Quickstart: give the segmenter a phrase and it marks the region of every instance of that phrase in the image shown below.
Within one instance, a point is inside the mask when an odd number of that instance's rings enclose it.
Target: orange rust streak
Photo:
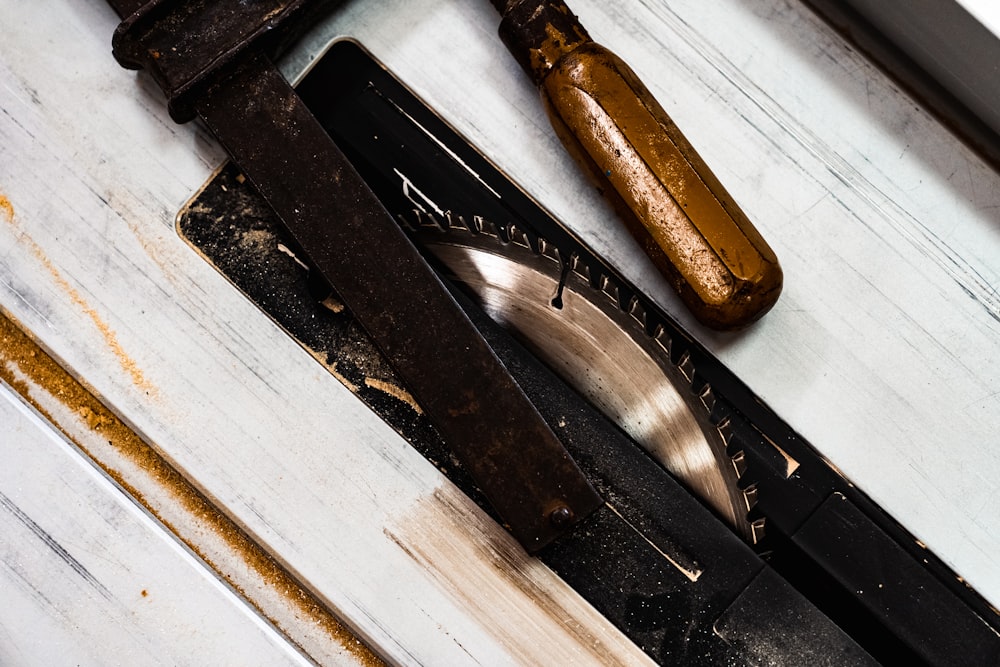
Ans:
[[[12,222],[14,218],[15,214],[13,206],[9,199],[0,193],[0,210],[7,219],[8,222]]]
[[[119,470],[88,449],[74,433],[75,425],[60,422],[47,411],[43,400],[34,395],[33,385],[74,412],[84,427],[100,435],[123,459],[140,468],[178,503],[189,517],[197,517],[196,522],[205,533],[217,535],[258,579],[283,595],[303,623],[315,625],[351,653],[363,665],[373,667],[384,663],[357,638],[315,597],[242,529],[215,506],[151,446],[144,441],[87,389],[41,349],[25,332],[0,309],[0,378],[15,390],[162,523],[266,617],[270,619],[295,644],[294,636],[254,600],[252,593],[210,557],[195,538],[180,533],[156,502],[147,497]]]
[[[102,319],[98,313],[68,281],[46,255],[42,247],[22,230],[19,230],[19,240],[29,248],[36,259],[44,266],[59,288],[67,294],[70,298],[91,321],[103,337],[107,345],[117,358],[121,368],[131,377],[133,384],[149,396],[157,395],[156,387],[145,377],[136,361],[126,352],[118,339],[116,332]],[[9,200],[0,194],[0,209],[12,224],[14,221],[14,210]]]

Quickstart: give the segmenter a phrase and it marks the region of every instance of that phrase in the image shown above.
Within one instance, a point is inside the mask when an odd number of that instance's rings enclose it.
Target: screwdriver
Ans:
[[[774,252],[629,66],[612,52],[594,41],[562,0],[490,0],[502,16],[499,33],[506,46],[539,88],[544,106],[558,137],[614,206],[627,227],[696,318],[705,325],[718,330],[739,330],[760,318],[775,304],[781,291],[783,274]]]

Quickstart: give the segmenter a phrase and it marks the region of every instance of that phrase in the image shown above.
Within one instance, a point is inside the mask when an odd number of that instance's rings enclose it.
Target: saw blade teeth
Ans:
[[[754,521],[760,513],[748,514],[756,502],[757,490],[745,476],[753,476],[754,471],[735,436],[724,398],[717,395],[713,387],[696,374],[695,360],[681,338],[675,339],[668,325],[661,320],[656,308],[599,262],[569,245],[569,252],[534,232],[529,226],[517,223],[499,224],[478,216],[467,219],[452,215],[448,221],[453,224],[457,221],[467,225],[469,236],[464,240],[455,237],[454,244],[428,234],[427,239],[431,244],[440,243],[440,248],[454,248],[467,244],[473,255],[479,252],[500,256],[529,267],[524,273],[537,272],[558,283],[558,289],[588,294],[585,299],[635,341],[646,340],[640,347],[657,360],[653,361],[667,376],[704,436],[714,458],[715,468],[726,486],[724,497],[715,492],[718,486],[704,487],[705,496],[742,538],[755,544],[763,534],[763,523]],[[622,426],[625,417],[606,405],[608,418]],[[544,298],[533,294],[522,294],[520,289],[510,288],[510,298]],[[504,276],[498,276],[498,284],[506,285]]]
[[[458,215],[456,216],[452,216],[449,220],[450,225],[449,230],[454,231],[471,232],[472,228],[462,215]]]
[[[699,394],[699,397],[702,403],[708,412],[711,413],[715,406],[716,402],[716,397],[710,385],[706,384]]]
[[[516,245],[520,246],[529,250],[534,251],[528,233],[520,228],[516,224],[512,224],[509,228],[508,233],[510,238],[510,242]]]
[[[743,451],[739,451],[731,456],[731,460],[738,479],[743,477],[748,468],[748,464],[745,453]]]
[[[477,215],[475,219],[477,233],[499,240],[501,240],[501,238],[498,227],[496,224]]]
[[[585,262],[580,259],[579,255],[573,254],[570,260],[570,267],[573,273],[577,275],[588,284],[591,284],[591,274],[590,267]]]
[[[448,226],[437,214],[430,212],[423,212],[422,214],[427,220],[427,225],[442,231],[447,230]]]
[[[620,305],[618,286],[606,276],[601,276],[599,283],[599,290],[612,301],[615,305]]]
[[[748,513],[756,504],[758,497],[758,488],[756,484],[751,484],[742,490],[742,491],[746,504],[746,509]]]
[[[671,358],[672,346],[672,340],[669,334],[662,325],[657,325],[655,330],[652,335],[654,342],[662,349],[665,354],[666,358]]]
[[[727,416],[722,418],[716,426],[716,428],[728,448],[732,441],[734,436],[732,425],[730,418]]]
[[[538,254],[545,258],[553,261],[562,267],[562,259],[559,249],[554,245],[549,243],[543,239],[539,239],[538,244]]]
[[[446,231],[454,231],[467,232],[472,231],[472,228],[461,214],[455,214],[451,211],[446,212],[446,218],[447,226]]]
[[[510,242],[510,225],[508,224],[494,223],[498,238],[503,245],[508,245]]]
[[[748,535],[750,543],[754,545],[760,544],[766,534],[766,518],[758,516],[752,518],[752,514],[758,514],[755,510],[759,497],[759,489],[756,483],[752,483],[741,489],[746,512],[745,516],[749,530]],[[742,450],[732,458],[738,477],[741,481],[748,467]]]
[[[396,215],[397,220],[401,226],[407,231],[416,231],[415,221],[411,220],[408,216],[401,214]]]
[[[678,368],[684,376],[689,382],[693,382],[695,370],[693,362],[689,353],[685,351],[677,364]]]
[[[415,231],[421,229],[428,229],[438,231],[443,229],[435,220],[435,219],[425,212],[418,209],[413,209],[411,213],[413,218],[407,220],[407,225]]]
[[[629,313],[642,327],[645,331],[647,324],[647,317],[645,309],[642,305],[638,297],[633,296],[630,301],[628,308]]]

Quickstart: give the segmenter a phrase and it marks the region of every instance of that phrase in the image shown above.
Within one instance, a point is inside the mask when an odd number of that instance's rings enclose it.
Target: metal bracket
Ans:
[[[115,34],[115,55],[124,66],[149,69],[168,97],[172,116],[180,122],[198,114],[281,219],[311,261],[365,327],[444,438],[518,540],[531,553],[543,548],[602,505],[601,499],[527,397],[438,278],[272,62],[269,50],[283,44],[302,19],[330,3],[322,0],[244,2],[199,0],[154,0],[128,16]]]
[[[135,2],[110,1],[123,18],[112,39],[113,56],[126,69],[144,69],[152,75],[168,97],[168,107],[173,119],[181,124],[196,117],[194,103],[213,82],[229,76],[249,54],[261,53],[273,58],[311,24],[311,20],[335,4],[338,0],[259,0],[252,2],[201,0],[152,0],[129,12]]]

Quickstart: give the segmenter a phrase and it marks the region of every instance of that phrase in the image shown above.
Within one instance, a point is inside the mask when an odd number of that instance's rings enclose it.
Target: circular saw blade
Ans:
[[[727,453],[725,423],[713,424],[709,416],[713,398],[708,387],[696,392],[692,384],[695,370],[687,357],[672,363],[669,340],[662,331],[647,333],[641,312],[618,303],[616,291],[606,280],[599,280],[604,289],[592,287],[590,279],[571,269],[573,260],[561,261],[558,251],[539,239],[533,250],[525,236],[512,229],[513,240],[504,243],[488,223],[476,234],[461,226],[442,231],[437,225],[417,229],[418,242],[442,263],[452,279],[464,287],[485,311],[647,451],[748,541],[755,543],[761,536],[761,523],[747,520],[755,490],[740,485],[742,455]]]

